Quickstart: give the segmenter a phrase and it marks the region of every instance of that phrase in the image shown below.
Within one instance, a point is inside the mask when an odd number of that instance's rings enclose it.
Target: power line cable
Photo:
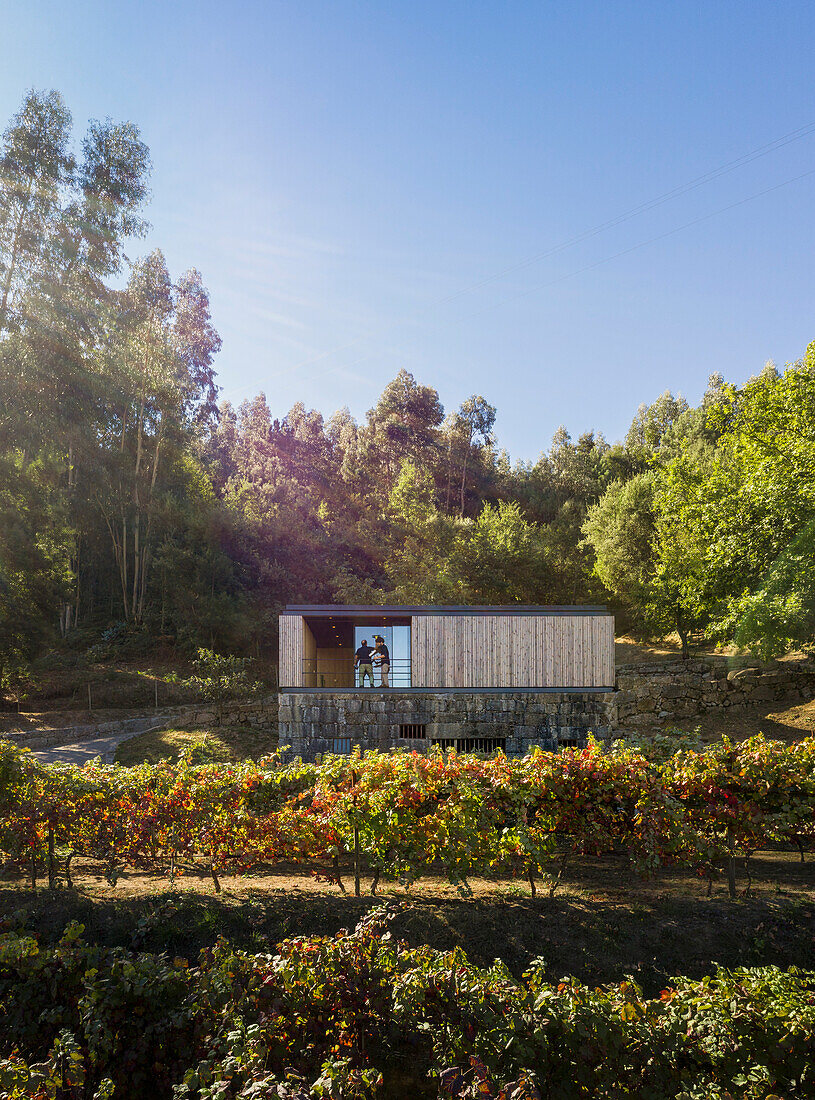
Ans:
[[[516,294],[501,299],[490,306],[459,315],[455,320],[459,322],[483,313],[487,309],[504,305],[542,290],[548,289],[560,283],[679,233],[746,204],[814,175],[815,168],[703,215],[626,248],[617,251],[591,263],[561,275],[548,282],[534,285]],[[303,381],[310,381],[339,369],[347,368],[361,363],[364,359],[358,359],[351,363],[331,366],[306,377]]]
[[[697,177],[631,209],[558,244],[507,267],[443,299],[440,304],[446,303],[489,284],[507,275],[523,269],[643,214],[692,191],[789,144],[815,133],[815,122],[799,129]]]
[[[516,294],[501,299],[496,305],[503,305],[555,285],[652,244],[667,238],[755,200],[798,182],[815,174],[815,168],[748,196],[693,219],[678,226],[602,258],[575,270],[564,274],[546,283],[533,285]],[[475,314],[470,313],[457,318],[462,320]]]
[[[497,271],[451,294],[435,300],[423,307],[423,313],[434,307],[447,304],[511,274],[528,267],[622,224],[718,179],[767,155],[815,133],[815,122],[800,127],[665,192],[568,239]],[[299,371],[305,367],[357,346],[390,326],[384,326],[345,343],[305,359],[275,374],[275,379]]]

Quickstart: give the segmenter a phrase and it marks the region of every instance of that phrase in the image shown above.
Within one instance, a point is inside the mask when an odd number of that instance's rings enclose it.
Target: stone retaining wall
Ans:
[[[758,704],[807,700],[815,698],[815,661],[786,661],[763,665],[756,660],[735,662],[731,659],[711,657],[703,660],[679,661],[658,665],[620,666],[617,671],[617,716],[620,727],[627,728],[665,723],[727,708],[737,711]]]
[[[155,712],[150,714],[124,719],[115,719],[63,727],[30,728],[5,732],[0,736],[33,749],[43,750],[53,746],[76,744],[109,737],[120,737],[126,739],[144,732],[150,729],[167,728],[175,718],[172,714]]]
[[[175,712],[180,724],[198,726],[244,726],[276,732],[278,724],[278,697],[276,693],[244,702],[235,701],[226,703],[221,709],[202,704],[190,705]]]
[[[562,692],[397,692],[361,692],[353,694],[327,692],[281,693],[279,709],[279,744],[291,746],[291,753],[310,761],[323,752],[347,751],[348,745],[384,750],[394,746],[425,750],[436,740],[455,743],[459,739],[504,739],[507,755],[522,755],[535,745],[555,750],[560,742],[583,744],[589,731],[600,737],[608,737],[617,726],[615,693]],[[404,736],[406,726],[424,726],[425,737]]]

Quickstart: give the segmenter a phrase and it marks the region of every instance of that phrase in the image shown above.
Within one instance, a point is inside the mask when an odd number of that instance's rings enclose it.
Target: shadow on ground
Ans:
[[[786,896],[779,886],[775,895],[730,900],[720,896],[704,899],[703,887],[694,895],[649,889],[634,897],[592,894],[592,883],[583,878],[581,896],[543,897],[482,895],[468,900],[424,892],[414,898],[398,898],[402,907],[393,931],[414,946],[425,943],[439,949],[463,948],[472,961],[486,967],[498,956],[518,976],[536,956],[545,958],[547,979],[555,981],[569,973],[591,985],[619,981],[631,974],[650,996],[659,992],[673,975],[703,976],[717,963],[730,967],[774,964],[815,969],[815,864],[786,864],[785,876],[795,895]],[[83,923],[88,941],[193,958],[220,935],[250,952],[271,951],[280,940],[295,935],[331,935],[354,924],[370,907],[393,899],[386,890],[380,898],[343,896],[303,888],[271,893],[245,883],[239,891],[214,895],[198,889],[179,891],[156,889],[149,892],[99,896],[88,890],[32,891],[17,885],[0,888],[0,932],[23,926],[37,932],[43,941],[54,941],[71,919]],[[757,878],[772,878],[773,869],[755,861]]]

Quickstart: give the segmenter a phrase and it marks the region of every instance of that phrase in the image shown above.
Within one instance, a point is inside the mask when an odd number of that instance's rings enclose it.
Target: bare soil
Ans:
[[[223,892],[217,895],[204,868],[191,868],[176,882],[125,872],[114,888],[105,881],[100,865],[76,861],[75,889],[33,890],[19,879],[0,887],[0,932],[23,923],[49,941],[58,937],[70,919],[84,923],[86,938],[99,942],[193,957],[220,934],[251,951],[269,950],[284,937],[305,934],[331,935],[354,924],[373,905],[395,900],[402,906],[394,931],[414,945],[426,942],[439,949],[464,948],[475,963],[488,966],[498,956],[518,975],[537,957],[544,957],[549,980],[571,973],[590,984],[618,981],[630,974],[652,995],[679,973],[697,977],[710,972],[716,962],[729,966],[771,964],[815,968],[815,860],[801,863],[797,853],[766,852],[754,857],[752,894],[730,901],[723,878],[715,881],[711,898],[706,898],[706,883],[686,871],[666,870],[648,882],[629,872],[622,857],[576,861],[571,878],[551,900],[541,888],[533,899],[527,883],[512,879],[472,880],[472,897],[463,898],[441,878],[428,878],[409,891],[395,884],[384,884],[374,899],[366,875],[360,899],[353,896],[353,874],[344,869],[345,894],[300,868],[270,868],[252,876],[222,878]],[[742,891],[747,881],[740,866],[739,884]]]

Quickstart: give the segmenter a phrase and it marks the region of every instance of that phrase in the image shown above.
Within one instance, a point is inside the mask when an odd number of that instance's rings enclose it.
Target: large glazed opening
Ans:
[[[398,689],[411,687],[411,619],[407,616],[365,615],[319,615],[303,617],[303,653],[302,686],[315,688],[365,688]],[[373,651],[372,662],[373,684],[367,676],[362,684],[359,669],[355,667],[355,654],[365,641]],[[383,666],[379,658],[383,651],[376,652],[375,641],[377,636],[382,638],[390,659],[389,668],[385,670],[387,685],[383,681]]]

